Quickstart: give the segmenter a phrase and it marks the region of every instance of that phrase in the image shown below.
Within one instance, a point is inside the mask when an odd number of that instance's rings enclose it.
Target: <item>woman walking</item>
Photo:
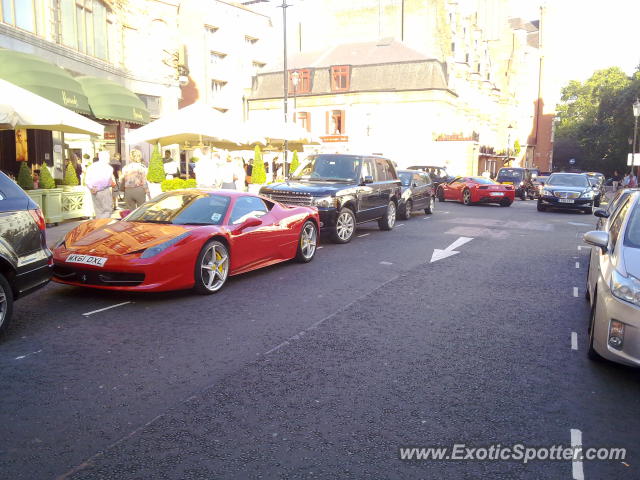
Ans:
[[[132,210],[143,204],[146,200],[149,194],[147,179],[147,168],[141,163],[142,155],[139,150],[132,150],[130,154],[130,162],[122,170],[120,182],[121,186],[124,190],[125,201],[127,209]]]

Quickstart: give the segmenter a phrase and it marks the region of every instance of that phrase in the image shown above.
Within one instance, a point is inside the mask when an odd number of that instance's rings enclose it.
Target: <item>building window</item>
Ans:
[[[309,112],[298,112],[296,115],[296,123],[297,123],[303,128],[307,131],[309,132],[311,131],[310,114]]]
[[[212,51],[210,53],[210,64],[213,65],[219,65],[223,64],[224,61],[227,56],[226,54],[218,52]]]
[[[211,83],[211,93],[215,96],[220,94],[226,85],[227,83],[226,81],[216,80],[212,80]]]
[[[294,71],[289,71],[289,88],[288,86],[290,92],[295,92],[296,94],[309,93],[311,92],[311,71],[308,69],[295,70],[298,74],[298,84],[296,88],[294,88],[294,84],[292,80],[292,75]]]
[[[346,133],[345,122],[345,110],[331,110],[326,113],[326,133],[329,135],[343,135]]]
[[[62,43],[83,53],[106,60],[108,59],[107,30],[107,8],[101,0],[59,0],[60,12],[60,34]]]
[[[350,86],[350,66],[331,66],[331,85],[332,91],[347,91]]]
[[[44,25],[44,4],[43,0],[1,0],[0,5],[0,19],[5,23],[9,24],[26,31],[43,36],[45,32]]]
[[[259,40],[258,38],[252,37],[248,35],[245,35],[245,41],[246,43],[251,45],[255,45]]]

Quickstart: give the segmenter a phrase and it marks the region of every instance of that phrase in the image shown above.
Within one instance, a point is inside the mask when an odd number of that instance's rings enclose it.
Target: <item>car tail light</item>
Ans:
[[[39,208],[34,210],[29,210],[30,213],[32,217],[38,226],[40,230],[45,231],[46,229],[46,222],[41,210]]]

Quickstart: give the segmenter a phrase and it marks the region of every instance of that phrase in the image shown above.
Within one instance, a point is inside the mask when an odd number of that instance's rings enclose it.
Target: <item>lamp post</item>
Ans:
[[[288,74],[287,51],[287,20],[286,18],[287,8],[292,5],[287,4],[287,0],[282,0],[282,4],[278,6],[283,12],[283,83],[284,97],[283,95],[284,103],[284,120],[286,125],[288,119],[288,80],[289,82]],[[285,138],[283,153],[283,173],[286,177],[287,158],[288,142]],[[277,167],[274,165],[274,173]]]
[[[640,115],[640,101],[637,97],[633,105],[633,113],[635,121],[634,122],[634,135],[633,139],[632,154],[631,171],[633,174],[633,168],[636,162],[636,146],[637,138],[638,122],[638,118]],[[640,171],[640,165],[636,170],[636,178],[638,175],[638,171]]]
[[[300,80],[300,75],[298,71],[294,71],[291,75],[291,80],[293,88],[294,104],[294,121],[296,121],[297,105],[297,90]]]
[[[506,149],[507,163],[510,162],[510,150],[511,136],[513,128],[513,127],[510,123],[507,128],[508,135],[507,136],[507,147]]]

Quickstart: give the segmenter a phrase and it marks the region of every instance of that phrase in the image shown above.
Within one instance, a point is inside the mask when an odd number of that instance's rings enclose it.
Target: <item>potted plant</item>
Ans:
[[[256,144],[254,151],[254,160],[252,169],[251,182],[248,188],[250,193],[259,193],[261,186],[265,184],[266,180],[266,173],[260,147]]]
[[[289,175],[287,176],[290,176],[298,169],[300,164],[297,150],[294,150],[289,170]]]
[[[43,211],[45,218],[46,224],[56,224],[63,220],[62,209],[62,188],[57,188],[55,181],[46,163],[43,163],[40,170],[40,177],[39,182],[43,197]]]
[[[43,202],[42,191],[39,189],[34,189],[34,180],[30,169],[26,161],[22,161],[20,164],[19,170],[16,182],[38,206],[42,209]]]
[[[91,202],[85,202],[85,194],[87,190],[79,185],[79,181],[73,164],[69,162],[66,168],[63,182],[62,203],[62,213],[63,219],[77,218],[87,216],[91,216],[91,212],[86,212],[85,205]]]
[[[149,164],[147,176],[150,197],[153,198],[163,192],[162,191],[161,184],[166,178],[161,154],[157,145],[154,148]]]

